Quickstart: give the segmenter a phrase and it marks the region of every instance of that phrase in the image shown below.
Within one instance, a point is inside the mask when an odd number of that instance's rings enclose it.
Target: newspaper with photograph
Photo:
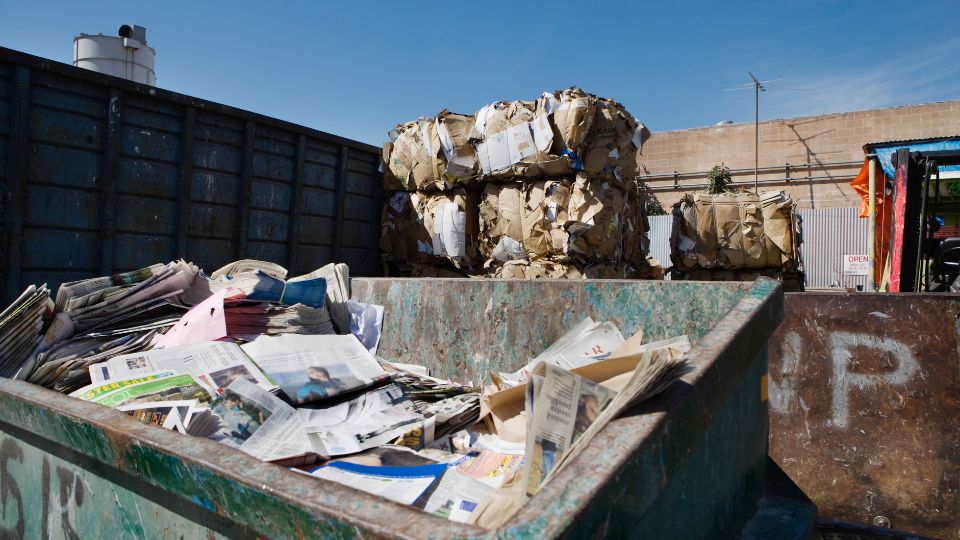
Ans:
[[[313,449],[319,455],[327,457],[350,454],[392,442],[423,420],[423,416],[416,411],[413,403],[396,383],[392,383],[366,392],[351,400],[329,407],[313,409],[302,408],[298,410],[303,425]]]
[[[117,356],[105,362],[89,366],[90,379],[95,383],[113,379],[131,377],[161,370],[170,370],[183,374],[193,375],[202,383],[218,394],[235,380],[242,378],[260,386],[269,391],[277,388],[236,343],[212,341],[183,346],[152,350]]]
[[[158,426],[186,434],[193,412],[199,403],[196,399],[176,401],[148,402],[131,404],[118,407],[119,411],[126,413],[142,423]]]
[[[543,375],[543,383],[532,401],[534,407],[532,411],[528,411],[529,425],[527,432],[526,457],[524,471],[524,483],[529,495],[535,494],[549,474],[572,445],[598,417],[600,413],[616,396],[616,392],[577,374],[548,363],[542,363],[534,369],[533,375]]]
[[[218,398],[211,403],[210,409],[221,421],[220,430],[213,438],[226,445],[237,448],[263,461],[273,461],[289,459],[310,453],[311,449],[297,411],[269,392],[244,378],[238,378],[231,383]]]
[[[618,353],[617,360],[636,359],[636,366],[630,371],[603,381],[603,386],[617,393],[613,400],[600,412],[588,427],[557,462],[553,470],[547,472],[541,485],[553,476],[594,438],[598,432],[629,407],[658,395],[692,369],[686,358],[686,353],[690,351],[691,345],[687,335],[676,337],[636,346],[627,343]]]
[[[243,350],[273,379],[293,402],[300,404],[318,401],[370,386],[389,377],[371,353],[352,335],[313,335],[287,334],[278,336],[264,335],[242,346]]]

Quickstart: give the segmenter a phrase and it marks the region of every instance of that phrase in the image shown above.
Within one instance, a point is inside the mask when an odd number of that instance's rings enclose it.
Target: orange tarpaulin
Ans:
[[[887,200],[887,178],[879,164],[875,166],[876,181],[876,225],[874,233],[875,245],[875,266],[874,283],[880,284],[889,248],[892,201],[892,197],[889,204],[884,204]],[[849,183],[856,193],[861,197],[860,212],[860,218],[869,218],[869,159],[865,159],[859,174]]]

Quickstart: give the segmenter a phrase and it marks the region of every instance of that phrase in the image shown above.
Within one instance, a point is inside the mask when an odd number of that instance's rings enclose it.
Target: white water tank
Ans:
[[[99,72],[154,86],[156,82],[155,69],[155,50],[146,44],[146,28],[134,25],[122,25],[118,31],[118,36],[95,35],[81,34],[74,38],[74,66]]]

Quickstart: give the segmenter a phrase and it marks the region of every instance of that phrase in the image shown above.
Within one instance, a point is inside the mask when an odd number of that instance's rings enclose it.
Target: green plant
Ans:
[[[956,197],[960,197],[960,182],[953,182],[948,185],[948,190],[952,196]]]
[[[709,171],[707,179],[708,181],[708,192],[712,194],[716,194],[725,192],[729,190],[732,183],[731,170],[722,163],[715,166]]]
[[[645,183],[639,180],[636,183],[639,196],[645,209],[647,216],[667,215],[667,213],[660,202],[655,195],[652,189]]]

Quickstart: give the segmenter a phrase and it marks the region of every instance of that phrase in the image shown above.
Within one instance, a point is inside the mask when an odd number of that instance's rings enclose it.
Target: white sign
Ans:
[[[843,257],[843,274],[847,275],[866,276],[868,273],[868,255],[844,254]]]

